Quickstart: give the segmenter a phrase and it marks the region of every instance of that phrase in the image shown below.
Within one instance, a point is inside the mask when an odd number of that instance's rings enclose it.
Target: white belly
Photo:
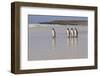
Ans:
[[[72,30],[70,30],[71,37],[75,36],[74,35],[74,31]]]
[[[76,38],[77,34],[76,29],[74,32],[74,35]]]
[[[68,30],[66,32],[68,37],[69,35],[70,37],[70,31]]]
[[[55,33],[52,29],[52,34],[54,37]]]

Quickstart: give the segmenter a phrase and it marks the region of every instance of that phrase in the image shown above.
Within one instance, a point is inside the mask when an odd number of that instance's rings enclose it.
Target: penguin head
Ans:
[[[54,30],[54,28],[51,29]]]
[[[69,28],[66,29],[69,30]]]
[[[73,30],[73,28],[70,29]]]

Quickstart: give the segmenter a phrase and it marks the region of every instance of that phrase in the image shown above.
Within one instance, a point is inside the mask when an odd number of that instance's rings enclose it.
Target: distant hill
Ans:
[[[54,24],[67,25],[87,25],[88,23],[88,21],[84,20],[53,20],[55,21],[46,22],[42,22],[39,24]]]

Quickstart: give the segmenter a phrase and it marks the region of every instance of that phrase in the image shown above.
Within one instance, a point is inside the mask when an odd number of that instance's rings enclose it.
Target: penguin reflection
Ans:
[[[73,37],[69,38],[69,46],[72,47],[79,45],[78,44],[78,38],[71,38]]]
[[[56,46],[56,38],[52,38],[52,47],[55,48]]]

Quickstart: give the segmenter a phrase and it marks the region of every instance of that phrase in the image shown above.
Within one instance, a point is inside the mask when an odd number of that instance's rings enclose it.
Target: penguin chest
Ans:
[[[75,29],[74,34],[74,36],[77,36],[77,33]]]
[[[70,31],[68,30],[66,32],[68,37],[69,35],[70,37]]]
[[[74,31],[72,30],[70,30],[71,37],[72,36],[74,35]]]
[[[54,36],[55,35],[55,31],[52,30],[52,35]]]

